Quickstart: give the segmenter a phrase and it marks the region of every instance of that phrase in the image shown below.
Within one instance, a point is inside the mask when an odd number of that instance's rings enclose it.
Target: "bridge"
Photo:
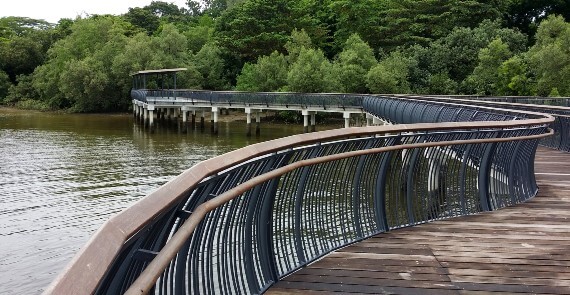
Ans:
[[[366,114],[362,107],[362,101],[365,96],[353,94],[291,93],[255,93],[228,91],[211,91],[180,89],[176,89],[176,74],[187,69],[182,68],[178,69],[170,69],[142,71],[133,74],[133,87],[131,92],[133,107],[133,115],[139,122],[152,131],[158,120],[169,121],[180,119],[179,125],[181,131],[185,132],[189,129],[205,129],[205,122],[206,112],[210,114],[211,133],[218,134],[218,118],[223,109],[234,109],[243,110],[246,115],[246,135],[251,136],[252,132],[252,117],[255,117],[256,124],[255,133],[260,134],[261,113],[268,111],[296,111],[302,113],[303,119],[304,132],[314,132],[316,128],[316,116],[317,112],[332,113],[339,113],[343,115],[345,128],[350,127],[351,118],[354,118],[356,126],[360,126],[362,117]],[[366,119],[366,125],[383,124],[379,119],[367,114]],[[147,85],[153,76],[159,81],[156,89],[148,89]],[[174,89],[165,89],[165,82],[170,75]],[[196,116],[200,117],[199,122]]]
[[[157,294],[219,293],[239,294],[326,293],[330,292],[428,294],[488,292],[569,294],[568,268],[570,241],[566,221],[570,186],[568,171],[568,123],[570,111],[569,107],[477,100],[463,98],[332,94],[322,95],[286,94],[287,100],[281,100],[282,94],[184,91],[188,95],[159,95],[146,90],[135,90],[132,98],[146,103],[148,113],[150,96],[168,102],[182,110],[183,104],[218,106],[268,106],[268,100],[287,108],[337,110],[355,105],[372,117],[393,123],[387,126],[357,127],[301,134],[248,146],[197,164],[104,224],[47,290],[45,294],[139,294],[151,292]]]

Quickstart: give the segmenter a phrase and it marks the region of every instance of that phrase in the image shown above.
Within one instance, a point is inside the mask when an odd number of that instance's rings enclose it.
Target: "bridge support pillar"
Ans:
[[[182,111],[182,131],[183,133],[187,133],[188,125],[187,127],[188,121],[187,119],[188,111],[183,108]]]
[[[315,132],[316,130],[316,112],[310,112],[310,126],[311,124],[310,130],[311,132]]]
[[[137,120],[139,124],[142,122],[143,112],[142,107],[138,105],[137,106]]]
[[[148,114],[148,118],[149,122],[148,124],[150,133],[151,132],[153,132],[154,124],[154,106],[150,105],[148,107],[147,105]]]
[[[175,107],[172,111],[173,115],[173,120],[176,125],[178,125],[178,121],[180,114],[180,109],[176,108]]]
[[[345,128],[349,128],[350,127],[350,123],[351,113],[349,112],[344,112],[343,115],[344,118]]]
[[[191,127],[190,125],[191,130],[195,130],[196,128],[196,110],[192,110],[191,113]]]
[[[303,131],[304,133],[308,133],[309,131],[309,118],[310,116],[309,111],[305,110],[302,110],[303,120]]]
[[[140,109],[138,105],[136,104],[132,107],[134,107],[135,114],[134,118],[137,120],[139,119],[140,115]]]
[[[257,110],[259,111],[256,111],[256,136],[258,136],[260,135],[260,131],[261,115],[260,117],[261,113],[261,110]]]
[[[246,136],[249,137],[252,135],[251,130],[251,108],[245,108],[246,118]]]
[[[148,110],[147,108],[143,108],[143,124],[146,128],[148,121]]]
[[[217,107],[212,107],[211,120],[211,130],[214,135],[218,134],[218,122],[219,108]]]
[[[203,132],[205,129],[205,111],[203,110],[201,111],[200,126],[200,130]]]
[[[170,122],[172,118],[171,112],[172,114],[172,109],[170,108],[166,108],[166,120]]]

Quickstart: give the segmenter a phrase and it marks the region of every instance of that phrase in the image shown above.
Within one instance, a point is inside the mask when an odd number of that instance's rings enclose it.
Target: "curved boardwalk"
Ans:
[[[279,282],[265,294],[317,294],[342,293],[381,294],[570,294],[570,154],[540,147],[536,160],[536,175],[540,190],[537,197],[526,203],[492,212],[440,221],[384,233],[334,252]]]

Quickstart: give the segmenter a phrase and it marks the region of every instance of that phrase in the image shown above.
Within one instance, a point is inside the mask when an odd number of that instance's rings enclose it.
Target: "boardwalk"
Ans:
[[[570,154],[541,148],[536,158],[536,176],[540,189],[538,197],[524,204],[492,212],[440,221],[381,234],[333,253],[284,279],[265,294],[319,294],[336,293],[387,294],[570,294]]]

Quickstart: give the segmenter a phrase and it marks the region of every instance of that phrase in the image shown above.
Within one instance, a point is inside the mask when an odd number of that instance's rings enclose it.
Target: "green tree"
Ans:
[[[447,36],[432,43],[427,53],[429,56],[429,72],[433,74],[440,73],[446,74],[457,83],[460,84],[473,72],[478,63],[478,55],[480,50],[488,45],[493,40],[499,38],[506,44],[511,51],[515,54],[525,51],[527,41],[526,36],[521,33],[511,29],[501,28],[499,22],[483,21],[477,28],[456,28]]]
[[[208,43],[202,47],[202,48],[193,58],[197,70],[203,76],[200,84],[203,89],[216,90],[225,90],[229,89],[230,85],[229,81],[226,78],[224,70],[224,61],[219,47],[213,43]]]
[[[479,53],[479,63],[470,76],[466,79],[467,89],[480,95],[488,95],[497,94],[498,87],[497,83],[499,76],[499,67],[512,56],[512,52],[509,50],[508,45],[504,43],[501,39],[495,39],[485,48],[481,49]]]
[[[320,27],[319,23],[311,18],[304,9],[306,3],[292,0],[250,0],[225,11],[217,20],[216,31],[216,38],[219,44],[225,47],[227,51],[236,53],[245,62],[253,62],[260,56],[267,55],[276,50],[281,52],[286,44],[293,29],[305,29],[308,33],[317,31]],[[315,40],[315,35],[310,37]]]
[[[334,71],[338,76],[338,81],[340,82],[342,91],[352,93],[364,93],[368,92],[366,84],[366,76],[369,70],[377,63],[372,50],[369,45],[364,42],[357,34],[353,34],[347,39],[343,51],[338,56],[334,63],[335,71]]]
[[[160,18],[148,9],[138,7],[133,8],[129,8],[129,10],[124,16],[125,19],[132,24],[146,31],[147,35],[151,35],[160,27]]]
[[[522,96],[534,94],[533,87],[534,84],[531,78],[529,77],[530,73],[528,62],[524,54],[514,56],[502,63],[498,70],[497,89],[497,95],[517,95]]]
[[[330,0],[323,3],[323,9],[333,30],[334,45],[334,50],[338,52],[342,49],[347,39],[353,34],[357,34],[364,40],[373,47],[378,48],[385,37],[382,34],[382,25],[384,22],[383,17],[387,9],[387,3],[391,1],[364,0]]]
[[[538,95],[545,96],[549,95],[555,87],[562,96],[570,96],[570,84],[567,82],[570,81],[570,23],[565,22],[562,17],[550,16],[539,25],[536,37],[536,43],[528,52],[529,63],[536,76],[536,91]]]
[[[71,108],[75,111],[108,111],[125,109],[129,102],[128,97],[121,89],[117,81],[121,79],[130,80],[129,76],[117,77],[112,74],[113,59],[123,50],[127,39],[126,34],[130,33],[130,24],[117,17],[104,16],[78,20],[71,27],[72,33],[63,39],[55,43],[48,53],[49,58],[46,63],[34,70],[33,84],[43,101],[47,102],[52,108]]]
[[[290,38],[284,46],[288,54],[287,59],[290,65],[296,62],[300,53],[303,48],[314,48],[312,41],[309,35],[303,29],[301,30],[294,29],[291,34]]]
[[[519,29],[523,32],[531,36],[535,34],[538,26],[542,21],[551,15],[558,15],[562,16],[566,19],[570,19],[570,2],[566,0],[510,0],[507,12],[505,18],[509,27],[515,27]]]
[[[196,53],[207,43],[213,40],[215,22],[213,18],[207,15],[197,17],[197,24],[192,26],[188,27],[183,33],[186,37],[188,41],[188,49],[194,53]]]
[[[244,91],[252,91],[263,92],[278,91],[287,85],[287,80],[288,66],[287,61],[284,55],[275,51],[269,56],[259,57],[256,64],[245,63],[241,73],[237,78],[237,90]]]
[[[291,65],[291,67],[287,75],[287,80],[288,84],[287,89],[294,92],[315,93],[331,91],[336,83],[330,75],[332,66],[321,50],[317,49],[305,48],[303,47],[300,52],[297,61]]]
[[[366,79],[367,85],[372,93],[408,93],[411,91],[409,81],[410,69],[416,66],[416,61],[410,58],[405,56],[399,51],[396,51],[391,53],[388,57],[382,60],[368,72]]]

